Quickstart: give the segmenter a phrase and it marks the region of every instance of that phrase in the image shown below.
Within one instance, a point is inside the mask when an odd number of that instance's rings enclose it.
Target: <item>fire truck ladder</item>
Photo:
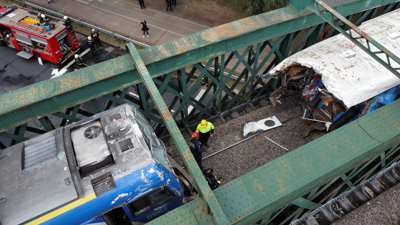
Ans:
[[[72,41],[75,45],[76,46],[79,44],[77,39],[75,35],[75,33],[69,32],[69,34],[71,38]]]
[[[47,35],[47,33],[44,27],[41,28],[29,25],[24,23],[12,21],[8,21],[13,24],[15,25],[13,26],[18,26],[30,29],[30,30],[37,31],[42,33],[46,33]]]

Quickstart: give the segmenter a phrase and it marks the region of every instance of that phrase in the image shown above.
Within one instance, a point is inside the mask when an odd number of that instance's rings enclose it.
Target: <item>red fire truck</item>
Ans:
[[[63,25],[63,21],[55,18],[49,17],[50,21],[47,25],[47,30],[44,25],[38,25],[39,20],[37,13],[14,5],[5,7],[0,7],[0,45],[10,47],[20,51],[17,55],[27,59],[34,57],[40,59],[39,61],[45,60],[62,65],[77,52],[80,50],[80,45],[73,31],[72,33]]]

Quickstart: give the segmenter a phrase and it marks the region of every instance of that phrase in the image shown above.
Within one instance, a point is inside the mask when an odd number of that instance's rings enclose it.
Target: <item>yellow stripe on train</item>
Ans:
[[[95,192],[83,198],[77,200],[65,206],[60,208],[37,219],[28,223],[25,224],[27,225],[36,225],[47,221],[61,214],[79,206],[83,204],[96,198]]]

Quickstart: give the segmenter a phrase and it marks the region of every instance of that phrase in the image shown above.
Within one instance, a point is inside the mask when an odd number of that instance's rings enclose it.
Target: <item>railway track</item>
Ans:
[[[304,139],[300,133],[304,123],[300,116],[301,113],[297,105],[301,95],[294,95],[289,97],[282,99],[282,104],[275,107],[263,100],[252,110],[248,107],[241,111],[232,113],[228,116],[224,117],[225,123],[218,119],[213,123],[215,127],[214,138],[209,141],[210,147],[203,156],[203,168],[213,168],[216,174],[223,177],[222,183],[226,183],[251,171],[313,140],[318,133],[311,134],[308,138]],[[260,120],[272,116],[276,116],[284,125],[264,132],[256,137],[249,139],[243,137],[243,130],[244,124],[248,122]],[[184,166],[178,152],[171,139],[166,142],[169,154],[182,166]],[[192,138],[186,130],[183,134],[186,140],[188,141]],[[279,146],[265,138],[265,136],[282,146]],[[214,154],[221,150],[225,151]],[[288,148],[287,151],[281,147]],[[206,156],[213,155],[210,157]]]

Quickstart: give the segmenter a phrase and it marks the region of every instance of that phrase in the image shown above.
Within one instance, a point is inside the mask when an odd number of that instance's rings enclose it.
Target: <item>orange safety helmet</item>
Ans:
[[[197,138],[198,137],[198,133],[197,132],[193,132],[192,134],[192,138],[193,137]]]

